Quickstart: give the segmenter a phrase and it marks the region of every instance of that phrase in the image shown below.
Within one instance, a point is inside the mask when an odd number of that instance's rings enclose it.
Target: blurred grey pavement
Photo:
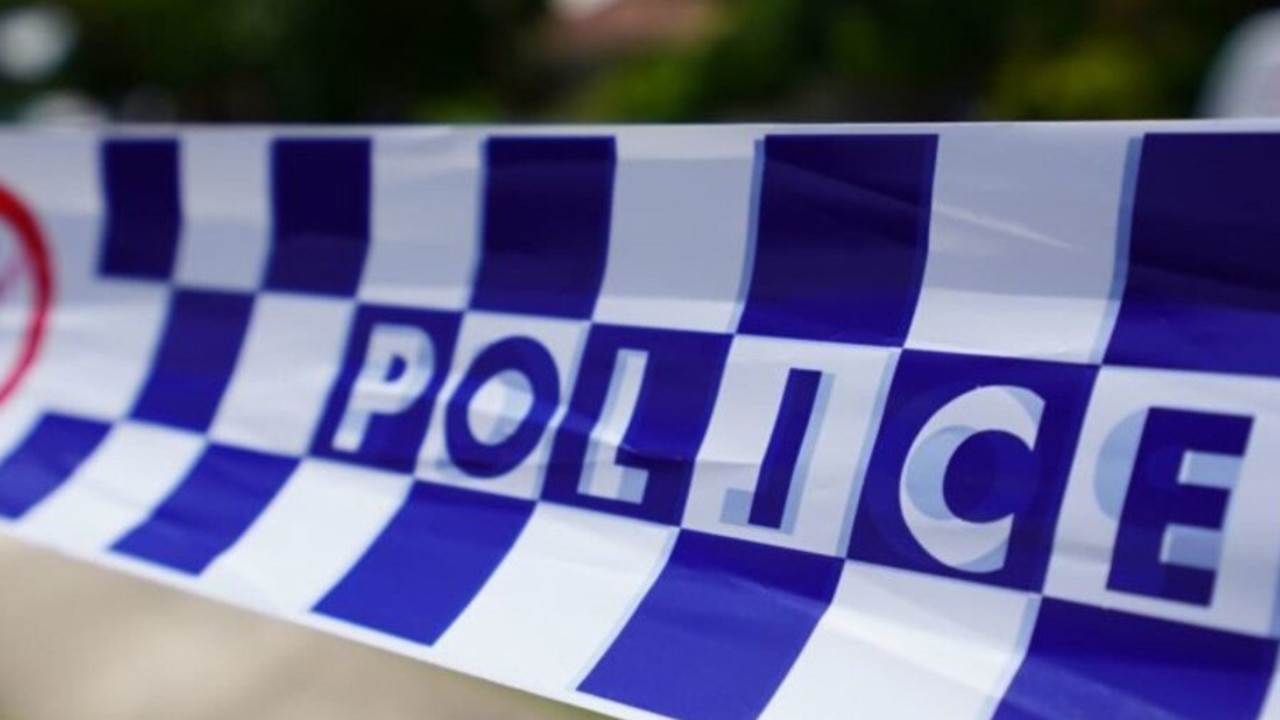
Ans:
[[[161,720],[322,720],[329,718],[452,720],[595,718],[599,716],[520,692],[270,618],[233,608],[0,537],[0,717],[4,720]]]

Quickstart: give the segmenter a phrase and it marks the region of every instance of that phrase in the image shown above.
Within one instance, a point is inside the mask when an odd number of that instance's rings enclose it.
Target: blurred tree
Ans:
[[[125,119],[282,120],[311,122],[504,119],[679,120],[762,118],[785,120],[861,120],[1179,116],[1188,114],[1219,42],[1236,23],[1267,4],[1261,0],[998,0],[963,3],[927,0],[614,0],[587,12],[613,13],[615,21],[662,23],[662,16],[700,19],[681,3],[710,7],[715,18],[669,43],[661,33],[632,33],[653,41],[585,43],[586,51],[565,52],[557,27],[573,21],[589,30],[605,26],[551,11],[550,0],[387,0],[364,4],[342,0],[59,0],[74,19],[78,40],[69,61],[50,78],[0,81],[0,111],[11,115],[33,96],[52,89],[78,91]],[[32,0],[0,0],[0,11],[32,5]]]
[[[375,3],[355,3],[343,0],[221,0],[215,4],[182,0],[63,0],[77,22],[79,41],[70,62],[46,84],[80,89],[124,116],[170,112],[180,119],[222,120],[375,121],[403,120],[431,110],[436,102],[459,112],[458,98],[471,99],[487,114],[519,113],[525,100],[525,69],[533,66],[521,58],[522,40],[546,10],[544,0],[381,0]],[[0,0],[0,9],[28,3]]]
[[[929,0],[725,0],[726,20],[717,34],[701,47],[676,53],[660,50],[623,59],[594,77],[572,100],[568,111],[582,117],[635,120],[688,120],[708,118],[747,118],[859,120],[995,118],[1093,118],[1183,116],[1190,112],[1204,75],[1223,37],[1236,23],[1268,4],[1259,0],[1046,0],[1033,3],[1004,0],[956,4]]]
[[[534,0],[429,0],[381,0],[375,3],[358,3],[347,0],[270,0],[271,12],[276,13],[272,58],[273,84],[280,89],[283,114],[291,119],[322,118],[337,120],[400,119],[446,107],[450,114],[467,114],[469,104],[484,112],[515,113],[526,102],[524,85],[529,61],[522,57],[525,32],[541,15],[545,6]]]

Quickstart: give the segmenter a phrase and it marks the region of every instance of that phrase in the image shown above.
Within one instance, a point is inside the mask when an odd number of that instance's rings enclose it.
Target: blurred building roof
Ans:
[[[690,44],[699,41],[714,31],[720,16],[720,3],[715,0],[557,0],[554,19],[543,38],[547,52],[554,58],[566,60],[598,60],[655,47]]]

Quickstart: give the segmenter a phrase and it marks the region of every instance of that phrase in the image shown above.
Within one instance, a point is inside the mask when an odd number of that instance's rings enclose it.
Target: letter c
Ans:
[[[976,572],[991,572],[1001,569],[1005,563],[1014,517],[1011,513],[992,521],[976,522],[958,517],[947,504],[944,491],[947,469],[960,446],[974,436],[993,432],[1011,435],[1031,450],[1035,446],[1045,402],[1039,395],[1024,387],[991,385],[977,388],[955,398],[936,411],[920,430],[907,453],[899,490],[899,499],[905,523],[921,547],[938,561],[953,568]]]

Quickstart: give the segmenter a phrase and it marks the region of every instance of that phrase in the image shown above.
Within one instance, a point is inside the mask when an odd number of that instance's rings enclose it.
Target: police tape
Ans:
[[[1280,537],[1280,205],[1272,179],[1280,163],[1280,124],[1134,124],[1043,125],[223,131],[0,134],[0,511],[7,532],[93,561],[620,717],[688,719],[898,717],[1249,717],[1280,712],[1275,693]]]

